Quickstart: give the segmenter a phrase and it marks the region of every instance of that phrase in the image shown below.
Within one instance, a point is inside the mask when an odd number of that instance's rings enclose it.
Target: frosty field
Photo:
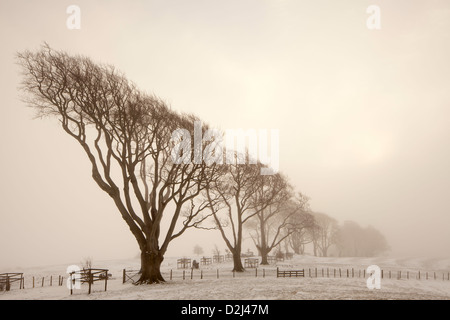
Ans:
[[[93,299],[158,300],[162,299],[173,300],[245,300],[250,299],[267,300],[354,299],[434,299],[450,299],[450,281],[447,276],[450,269],[450,259],[390,258],[320,258],[308,256],[295,256],[293,260],[279,262],[275,265],[261,266],[256,270],[249,267],[245,273],[233,275],[231,262],[202,266],[191,274],[190,269],[184,270],[177,270],[176,258],[166,258],[162,265],[163,275],[168,282],[162,284],[136,286],[130,283],[122,283],[122,268],[135,269],[139,267],[139,260],[94,261],[93,267],[107,268],[112,275],[105,293],[103,281],[95,283],[91,295],[87,294],[87,283],[83,285],[71,295],[64,282],[64,286],[57,286],[58,275],[67,276],[66,271],[67,265],[32,268],[17,270],[0,270],[4,272],[23,272],[25,279],[25,289],[20,290],[16,284],[9,292],[0,292],[0,299]],[[370,265],[376,264],[384,271],[380,289],[368,290],[363,272]],[[276,267],[282,270],[305,269],[305,278],[276,278]],[[32,277],[35,277],[35,287],[32,289]],[[53,279],[52,287],[48,282],[51,275]],[[401,279],[397,279],[400,270],[402,274]],[[418,271],[422,273],[419,281]],[[172,269],[172,281],[169,277]],[[44,276],[44,287],[41,281]]]

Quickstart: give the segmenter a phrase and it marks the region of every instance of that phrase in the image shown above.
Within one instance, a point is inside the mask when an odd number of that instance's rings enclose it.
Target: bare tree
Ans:
[[[309,230],[313,240],[314,250],[314,254],[317,255],[318,250],[323,257],[327,257],[329,248],[336,243],[338,226],[337,221],[333,218],[323,213],[313,213],[315,223]]]
[[[92,259],[91,257],[87,257],[85,258],[84,258],[81,264],[83,269],[84,270],[91,269],[93,264]]]
[[[314,216],[310,212],[309,203],[308,205],[309,198],[303,199],[304,195],[299,194],[300,200],[306,204],[302,210],[300,210],[290,218],[292,226],[292,231],[287,240],[288,245],[293,249],[295,254],[304,254],[305,246],[313,241],[313,237],[311,235],[310,229],[314,228],[315,224]]]
[[[53,50],[46,44],[36,52],[26,51],[17,55],[17,60],[23,71],[22,89],[27,93],[26,102],[37,110],[38,116],[52,116],[58,119],[64,131],[80,145],[91,164],[92,178],[103,191],[109,195],[137,241],[141,252],[141,276],[138,283],[156,283],[164,280],[159,269],[170,242],[181,235],[188,228],[194,226],[204,218],[203,213],[205,206],[193,206],[193,200],[206,188],[209,179],[217,173],[217,166],[193,163],[190,159],[190,154],[181,152],[181,161],[175,161],[172,153],[180,143],[192,145],[191,141],[184,136],[174,140],[172,133],[177,129],[182,128],[192,135],[194,130],[193,123],[197,118],[191,115],[182,115],[173,111],[159,98],[141,92],[112,66],[95,64],[88,58],[80,56],[71,56],[66,53]],[[169,219],[166,233],[161,232],[162,217]]]
[[[220,232],[225,242],[227,247],[233,255],[234,271],[239,272],[245,271],[241,259],[242,244],[243,238],[243,226],[251,218],[258,213],[254,203],[251,198],[254,193],[262,182],[262,175],[260,174],[261,164],[248,164],[242,159],[243,155],[235,153],[231,163],[226,166],[226,173],[210,183],[209,188],[207,188],[207,196],[210,202],[210,208],[214,218],[214,225]]]
[[[251,232],[251,236],[261,256],[261,265],[268,265],[267,255],[276,247],[294,232],[295,225],[292,217],[297,214],[306,209],[308,199],[300,194],[293,200],[292,187],[287,183],[286,178],[279,174],[276,175],[266,176],[262,178],[264,182],[254,194],[252,199],[255,203],[257,213],[252,219],[257,222],[253,227],[253,232]]]
[[[288,239],[288,243],[289,247],[293,250],[295,254],[303,255],[305,252],[305,246],[313,241],[308,230],[308,228],[304,227],[300,227],[293,231],[290,235]]]

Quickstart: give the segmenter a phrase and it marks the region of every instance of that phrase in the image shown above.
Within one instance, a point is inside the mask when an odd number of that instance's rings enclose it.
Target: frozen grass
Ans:
[[[65,275],[67,266],[53,266],[42,268],[34,268],[14,271],[25,272],[25,289],[21,290],[15,287],[9,292],[0,292],[0,299],[109,299],[192,300],[201,299],[211,300],[220,299],[231,300],[254,299],[262,300],[266,299],[273,300],[348,299],[450,299],[450,281],[441,277],[450,271],[450,259],[392,258],[321,258],[306,256],[297,256],[292,260],[265,267],[260,266],[257,277],[254,269],[247,269],[246,273],[232,275],[230,262],[201,267],[203,279],[200,279],[200,270],[194,270],[192,281],[190,270],[185,270],[185,281],[182,277],[183,271],[176,269],[176,258],[166,258],[162,267],[167,282],[163,284],[136,286],[130,283],[122,284],[122,268],[130,269],[139,267],[139,260],[126,260],[95,262],[93,267],[108,268],[114,277],[108,281],[108,289],[105,293],[103,281],[94,285],[92,294],[87,296],[87,284],[82,285],[82,290],[76,290],[71,297],[67,286],[57,286],[58,275]],[[358,276],[358,270],[363,270],[374,263],[383,269],[392,271],[393,277],[382,279],[380,290],[369,290],[366,286],[366,279]],[[306,278],[276,278],[276,267],[283,269],[318,269],[318,278],[309,277],[306,271]],[[355,277],[347,279],[345,270],[353,268],[355,272]],[[342,278],[333,278],[334,270],[342,269]],[[421,280],[415,279],[412,275],[421,270],[422,274]],[[403,279],[399,280],[395,277],[400,269],[403,273]],[[31,288],[31,279],[34,274],[36,281],[35,288]],[[322,268],[329,269],[329,278],[324,270],[325,277],[321,276]],[[48,278],[53,275],[53,286],[49,287]],[[42,277],[46,277],[44,287],[40,287]],[[410,271],[410,280],[406,279],[405,271]],[[425,272],[429,273],[429,279],[425,280]],[[432,278],[435,271],[438,275],[437,279]],[[171,268],[173,280],[169,280]],[[219,269],[219,279],[217,279],[217,269]]]

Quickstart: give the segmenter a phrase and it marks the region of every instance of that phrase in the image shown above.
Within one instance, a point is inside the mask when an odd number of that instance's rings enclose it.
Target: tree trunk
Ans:
[[[313,242],[313,250],[314,256],[317,256],[317,243],[315,242]]]
[[[261,263],[259,264],[264,265],[268,265],[269,263],[268,264],[268,259],[267,259],[269,251],[267,247],[263,247],[265,248],[261,248]]]
[[[264,265],[269,265],[267,257],[268,255],[266,250],[264,250],[264,252],[261,256],[261,263],[259,264]]]
[[[261,257],[262,259],[260,264],[263,265],[267,265],[269,264],[267,260],[268,250],[266,242],[265,222],[263,214],[263,211],[260,216],[260,231],[261,237],[260,241],[261,241],[260,251]]]
[[[299,255],[300,254],[304,254],[300,251],[302,251],[301,249],[301,245],[295,245],[294,241],[291,240],[290,245],[293,250],[295,254]]]
[[[238,272],[244,272],[245,270],[242,264],[241,258],[240,255],[240,250],[237,250],[237,249],[233,251],[233,260],[234,266],[233,271]]]
[[[137,282],[137,284],[148,284],[165,282],[165,281],[161,274],[160,270],[161,264],[164,259],[162,253],[155,253],[141,252],[141,268],[140,272],[141,274],[140,278]]]

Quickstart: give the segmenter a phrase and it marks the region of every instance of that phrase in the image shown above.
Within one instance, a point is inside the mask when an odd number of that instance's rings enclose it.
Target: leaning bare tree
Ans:
[[[314,254],[317,255],[317,249],[322,257],[328,257],[328,251],[331,246],[336,243],[337,237],[338,225],[337,220],[323,213],[313,213],[315,223],[309,230],[311,234],[313,240],[314,250]]]
[[[245,271],[241,260],[241,256],[243,237],[243,228],[246,222],[259,212],[252,200],[252,196],[262,182],[261,168],[261,164],[252,164],[246,163],[243,159],[244,155],[235,153],[234,157],[226,167],[226,173],[211,181],[206,191],[207,196],[210,203],[209,207],[213,215],[215,228],[219,230],[226,245],[233,257],[234,271],[239,272]]]
[[[204,218],[203,213],[204,206],[193,207],[194,200],[208,184],[208,180],[216,174],[217,166],[190,162],[190,153],[184,153],[175,147],[181,143],[192,145],[188,138],[171,135],[175,130],[182,128],[192,135],[195,117],[176,113],[157,97],[145,94],[140,91],[112,66],[95,64],[88,58],[80,56],[71,56],[64,52],[52,50],[46,43],[36,52],[25,51],[16,55],[23,72],[23,89],[26,93],[26,102],[36,109],[38,116],[56,117],[66,133],[78,142],[90,161],[93,179],[101,189],[109,195],[137,241],[141,252],[141,276],[138,283],[155,283],[164,281],[160,271],[160,267],[170,242],[181,235],[186,229],[197,224]],[[164,234],[161,230],[163,216],[168,220],[168,228]]]
[[[303,215],[308,205],[308,198],[299,193],[295,198],[292,193],[292,189],[281,175],[277,174],[266,178],[266,182],[263,187],[254,194],[254,200],[260,203],[257,207],[263,207],[266,200],[269,204],[256,214],[253,219],[255,223],[252,229],[251,236],[261,256],[261,265],[268,265],[268,256],[271,251],[289,237],[299,226],[303,222],[293,218]]]
[[[296,254],[304,254],[305,245],[313,241],[312,233],[310,230],[314,229],[315,225],[315,221],[313,216],[310,212],[310,209],[308,203],[309,199],[299,193],[300,200],[306,204],[304,208],[292,216],[290,218],[290,223],[294,226],[291,230],[292,232],[287,239],[287,244],[293,249]]]
[[[301,216],[296,224],[297,226],[287,239],[289,247],[293,249],[295,253],[303,255],[305,251],[305,246],[313,241],[311,234],[309,231],[312,228],[314,228],[314,219],[312,215],[306,212]]]
[[[252,239],[262,258],[261,264],[268,265],[267,257],[270,251],[284,239],[279,239],[282,230],[286,225],[287,217],[283,217],[278,220],[277,217],[280,217],[286,204],[291,197],[291,187],[280,173],[273,175],[260,177],[261,182],[257,187],[251,198],[251,201],[255,208],[256,213],[252,219],[251,223],[248,227],[254,232],[249,232]],[[271,240],[271,235],[274,238]]]

